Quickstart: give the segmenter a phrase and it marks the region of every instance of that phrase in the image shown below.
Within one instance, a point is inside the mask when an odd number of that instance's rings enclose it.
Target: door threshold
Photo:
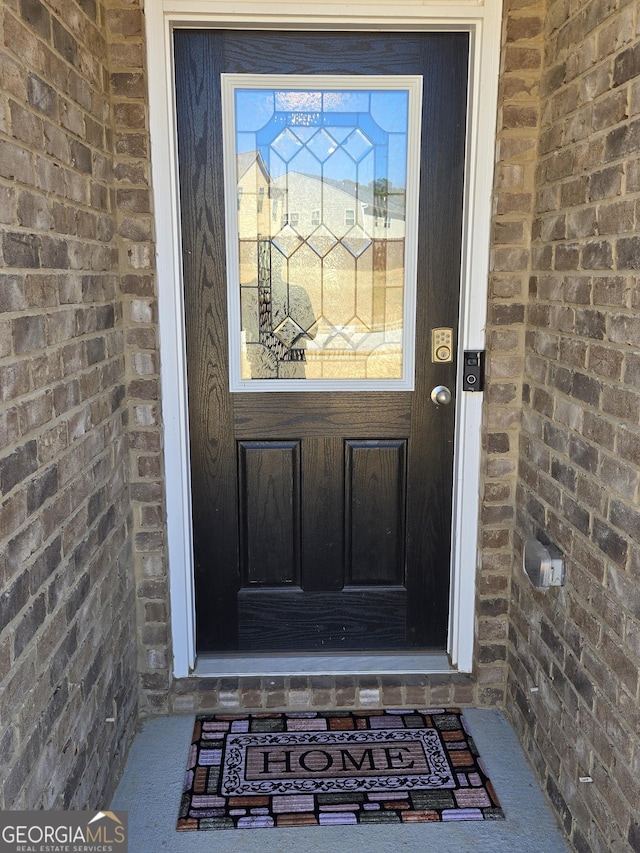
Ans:
[[[458,670],[452,667],[446,652],[405,652],[376,654],[355,652],[342,654],[300,654],[204,655],[198,656],[196,666],[191,675],[198,677],[227,677],[250,676],[349,675],[456,674]]]

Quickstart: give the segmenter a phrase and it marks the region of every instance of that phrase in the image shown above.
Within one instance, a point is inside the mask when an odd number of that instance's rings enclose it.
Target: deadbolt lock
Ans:
[[[432,362],[437,363],[448,363],[453,361],[453,329],[449,328],[434,328],[432,331]]]

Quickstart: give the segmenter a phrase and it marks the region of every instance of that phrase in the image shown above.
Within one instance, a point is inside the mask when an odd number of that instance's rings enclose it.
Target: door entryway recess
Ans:
[[[457,671],[470,671],[473,642],[481,395],[457,391],[463,349],[483,349],[491,174],[475,164],[492,162],[500,11],[497,3],[420,8],[357,4],[346,18],[338,4],[280,7],[267,18],[260,3],[235,5],[232,21],[219,3],[168,1],[146,9],[150,62],[151,106],[154,195],[156,199],[172,621],[176,677],[192,672],[198,655],[207,655],[207,673],[230,666],[242,672],[243,656],[326,655],[326,671],[338,670],[330,655],[366,652],[373,670],[388,665],[389,653],[413,653],[415,667],[429,672],[429,652],[439,652],[433,668],[441,670],[444,653]]]

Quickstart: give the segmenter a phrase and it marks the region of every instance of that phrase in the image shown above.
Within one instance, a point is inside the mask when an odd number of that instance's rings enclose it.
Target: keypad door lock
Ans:
[[[453,329],[449,328],[434,328],[432,331],[432,363],[449,363],[453,361]]]

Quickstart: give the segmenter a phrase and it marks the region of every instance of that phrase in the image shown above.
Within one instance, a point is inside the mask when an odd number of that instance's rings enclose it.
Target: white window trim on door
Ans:
[[[491,210],[502,0],[460,0],[389,4],[387,0],[354,1],[347,6],[340,0],[266,2],[262,0],[149,0],[145,5],[149,86],[152,175],[155,209],[167,514],[167,524],[174,672],[176,678],[192,675],[196,661],[194,588],[182,268],[173,79],[172,31],[175,27],[314,30],[465,31],[470,33],[469,95],[459,336],[459,351],[484,349]],[[457,397],[448,652],[451,664],[459,673],[472,671],[475,612],[475,579],[478,561],[479,475],[480,471],[482,393],[458,392]]]

